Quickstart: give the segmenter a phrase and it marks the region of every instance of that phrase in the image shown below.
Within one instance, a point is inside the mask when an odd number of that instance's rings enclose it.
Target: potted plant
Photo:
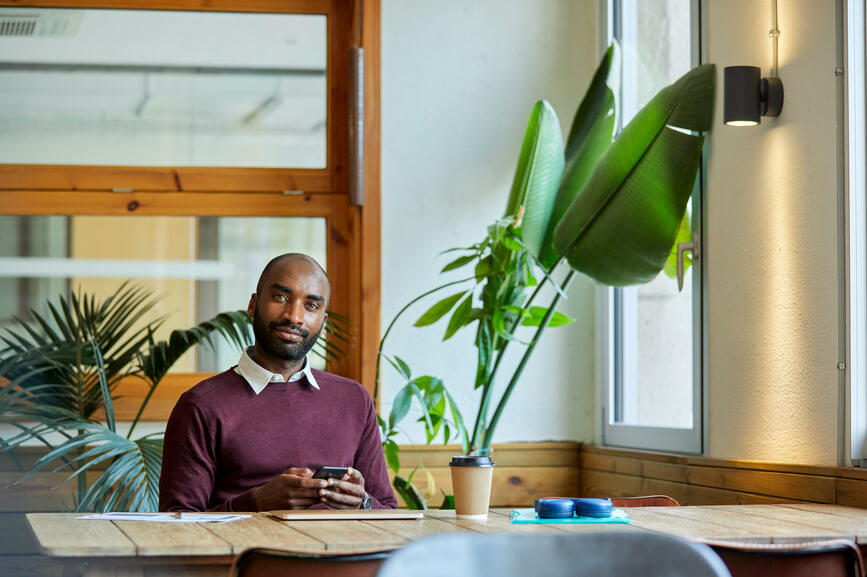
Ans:
[[[442,429],[445,442],[458,437],[466,454],[488,454],[497,424],[545,328],[565,324],[572,320],[556,311],[557,304],[578,271],[604,285],[623,286],[647,282],[665,268],[670,270],[678,236],[689,236],[687,206],[700,162],[705,132],[711,128],[716,68],[710,64],[695,68],[656,94],[614,140],[615,114],[613,79],[617,77],[616,53],[614,45],[605,54],[576,113],[565,146],[556,113],[545,100],[536,104],[530,117],[504,216],[489,227],[483,239],[472,246],[448,250],[460,253],[441,272],[473,267],[467,278],[443,284],[417,297],[400,310],[384,333],[379,352],[407,382],[397,393],[389,419],[381,419],[386,456],[393,471],[399,468],[397,426],[408,411],[412,398],[418,399],[429,443]],[[436,302],[415,322],[416,326],[427,326],[450,314],[444,340],[466,327],[475,325],[475,345],[478,357],[474,386],[481,393],[476,417],[469,428],[440,380],[430,376],[413,378],[409,366],[397,356],[385,356],[383,347],[395,322],[415,303],[449,287],[459,290]],[[525,347],[520,359],[497,398],[493,385],[512,342]],[[546,282],[557,290],[547,307],[534,303]],[[395,485],[409,504],[419,504],[413,493],[403,478],[397,478]],[[530,342],[519,343],[515,333],[519,326],[537,327]]]
[[[111,510],[156,511],[163,441],[161,433],[134,437],[133,433],[156,388],[170,369],[187,350],[199,343],[211,344],[211,336],[217,333],[240,349],[251,342],[251,322],[246,311],[227,311],[189,329],[172,331],[167,341],[154,341],[154,333],[165,319],[145,320],[157,302],[151,290],[125,282],[103,301],[90,294],[75,294],[47,302],[47,316],[31,310],[32,323],[17,319],[0,334],[0,423],[11,425],[18,433],[0,440],[0,453],[7,453],[20,464],[13,451],[27,442],[37,441],[49,449],[22,478],[30,476],[52,466],[70,471],[67,480],[77,479],[76,511]],[[119,432],[113,408],[117,383],[128,377],[142,379],[148,390],[126,434]],[[325,334],[347,341],[346,319],[331,312]],[[321,356],[340,356],[340,346],[322,339],[313,351]],[[87,473],[104,467],[92,483],[87,482]]]

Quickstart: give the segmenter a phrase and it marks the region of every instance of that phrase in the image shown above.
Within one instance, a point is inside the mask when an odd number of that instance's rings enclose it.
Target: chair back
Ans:
[[[663,534],[633,531],[537,535],[515,535],[463,533],[443,534],[417,540],[398,550],[384,563],[377,577],[488,577],[559,577],[565,575],[572,577],[608,575],[640,575],[648,577],[730,577],[725,565],[709,547]]]
[[[680,506],[680,503],[674,498],[664,495],[652,495],[650,496],[627,497],[619,498],[611,498],[612,506],[616,508],[635,507],[648,507],[671,506]]]
[[[254,547],[243,552],[235,559],[230,572],[230,577],[319,577],[326,575],[333,577],[374,577],[385,559],[389,556],[390,551],[340,555],[316,555]]]
[[[833,577],[864,577],[864,569],[860,550],[854,542],[843,539],[831,539],[827,540],[770,544],[748,543],[732,541],[703,541],[715,550],[726,564],[733,577],[806,577],[810,576]]]

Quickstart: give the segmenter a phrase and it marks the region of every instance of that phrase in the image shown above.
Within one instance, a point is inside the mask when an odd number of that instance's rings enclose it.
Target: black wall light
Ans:
[[[752,66],[730,66],[724,68],[724,123],[731,126],[753,126],[761,123],[761,116],[779,116],[783,105],[783,85],[781,80],[776,77],[762,78],[760,68]]]
[[[730,66],[724,68],[724,121],[727,126],[753,126],[761,123],[761,116],[778,117],[783,107],[783,83],[777,76],[778,68],[778,41],[780,34],[777,22],[777,1],[773,0],[773,28],[768,32],[773,44],[773,67],[769,77],[763,78],[759,67],[749,66]]]

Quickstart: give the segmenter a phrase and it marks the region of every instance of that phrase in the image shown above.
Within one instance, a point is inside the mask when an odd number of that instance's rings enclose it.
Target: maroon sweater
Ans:
[[[265,483],[290,467],[351,466],[361,471],[373,508],[396,508],[396,500],[389,484],[374,407],[369,394],[359,383],[323,371],[313,370],[320,390],[313,389],[304,378],[295,382],[272,382],[257,396],[243,377],[231,369],[203,381],[183,394],[174,409],[167,425],[160,485],[160,511],[255,511],[252,489]]]

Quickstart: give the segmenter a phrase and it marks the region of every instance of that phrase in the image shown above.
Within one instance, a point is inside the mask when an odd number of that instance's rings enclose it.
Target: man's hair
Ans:
[[[278,264],[286,260],[301,261],[306,262],[314,266],[322,275],[325,278],[329,293],[328,297],[330,297],[331,287],[330,279],[322,266],[313,258],[308,255],[301,253],[286,253],[273,258],[269,261],[261,273],[257,284],[256,293],[260,295],[263,288],[264,279],[272,268]]]

